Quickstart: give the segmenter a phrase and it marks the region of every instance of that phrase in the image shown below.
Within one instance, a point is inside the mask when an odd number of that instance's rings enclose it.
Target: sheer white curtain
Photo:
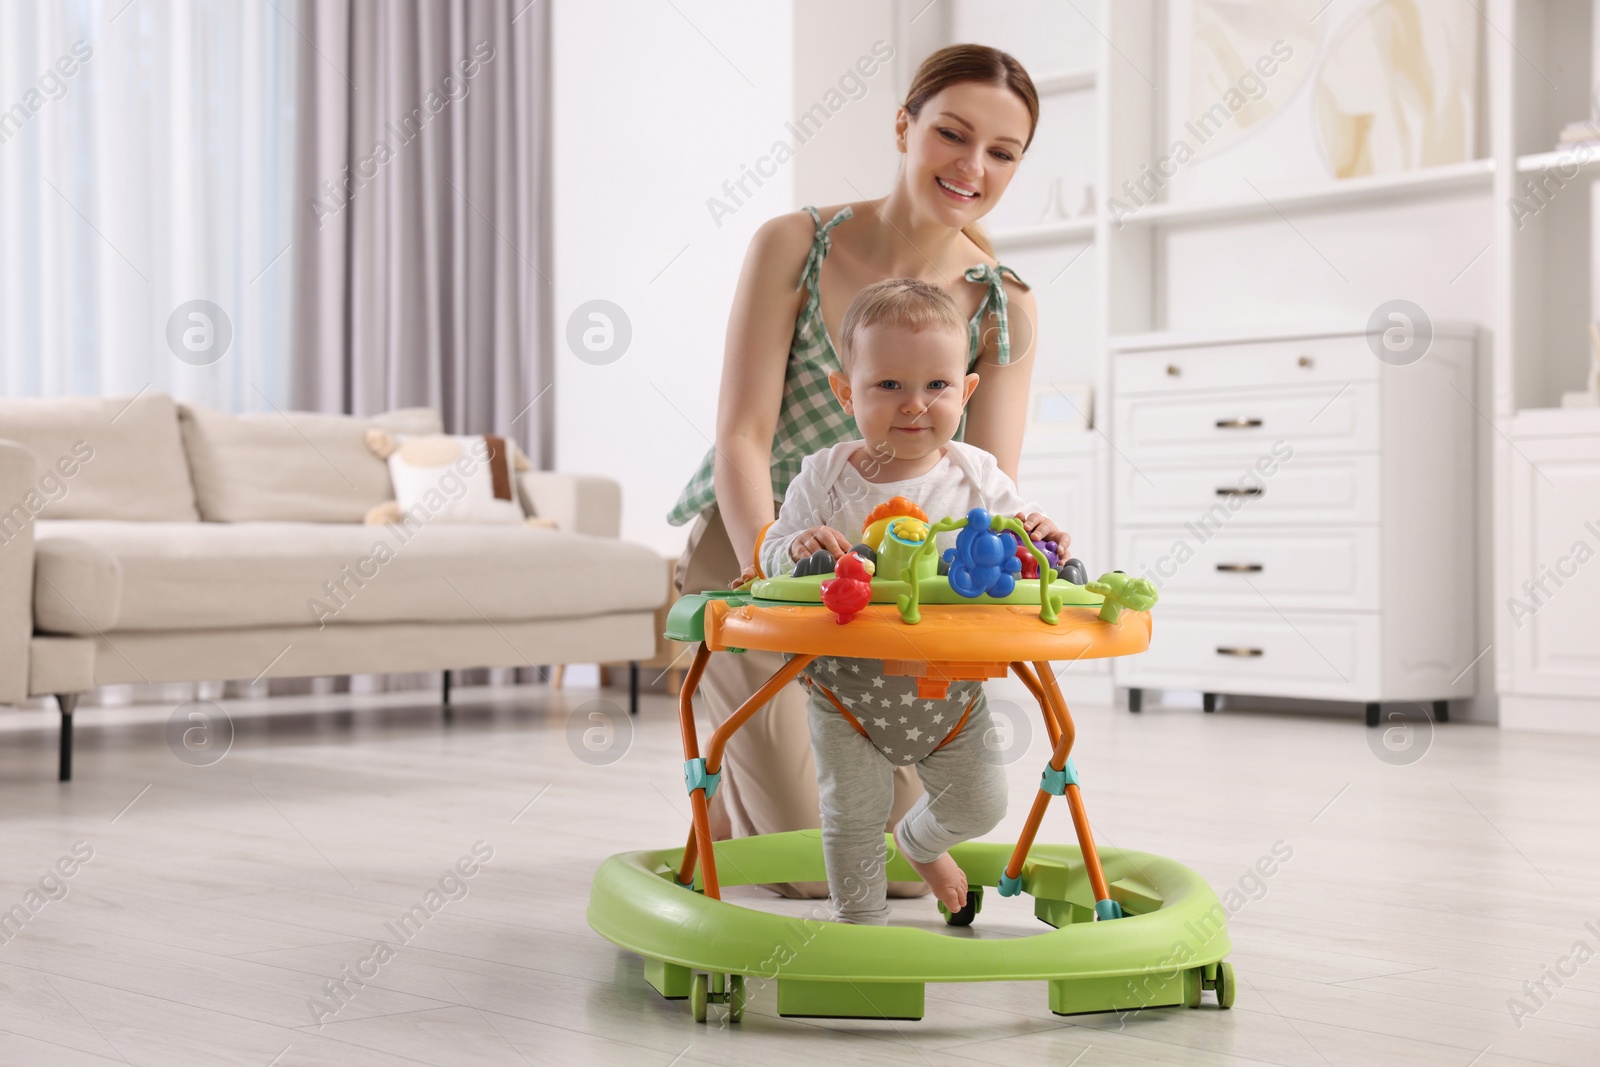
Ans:
[[[229,410],[258,410],[288,401],[295,80],[299,36],[269,0],[5,0],[0,3],[0,387],[6,395],[133,394],[147,387]],[[206,300],[220,308],[232,337],[226,352],[212,361],[224,323],[213,322],[212,348],[180,359],[168,341],[168,326],[175,310],[191,300]]]

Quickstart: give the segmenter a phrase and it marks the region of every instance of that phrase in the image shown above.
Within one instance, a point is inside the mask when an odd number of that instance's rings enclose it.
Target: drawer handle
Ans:
[[[1262,572],[1264,568],[1262,564],[1256,563],[1218,563],[1215,568],[1218,572],[1239,573],[1255,573]]]
[[[1298,358],[1297,363],[1299,367],[1308,369],[1314,367],[1314,359],[1309,355],[1302,354]]]
[[[1242,418],[1218,419],[1215,423],[1216,427],[1220,429],[1245,428],[1260,428],[1264,422],[1258,418]]]
[[[1219,655],[1248,658],[1260,657],[1264,654],[1262,649],[1258,648],[1234,647],[1217,647],[1215,652]]]
[[[1181,375],[1181,368],[1175,364],[1168,364],[1166,367],[1166,375],[1174,377]]]
[[[1217,496],[1225,497],[1234,496],[1246,496],[1251,497],[1263,495],[1264,489],[1260,487],[1220,487],[1215,490]]]

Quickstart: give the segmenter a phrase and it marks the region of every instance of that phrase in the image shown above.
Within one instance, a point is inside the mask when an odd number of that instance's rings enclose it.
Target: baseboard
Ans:
[[[1513,694],[1501,694],[1499,700],[1499,721],[1501,729],[1527,732],[1566,733],[1600,736],[1600,699],[1589,699]]]

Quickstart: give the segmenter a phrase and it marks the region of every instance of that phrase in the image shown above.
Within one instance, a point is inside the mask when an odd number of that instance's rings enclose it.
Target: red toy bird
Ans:
[[[872,564],[853,553],[849,553],[839,560],[835,569],[835,577],[820,584],[820,592],[823,605],[836,614],[838,623],[845,624],[871,602],[870,578],[874,568]]]

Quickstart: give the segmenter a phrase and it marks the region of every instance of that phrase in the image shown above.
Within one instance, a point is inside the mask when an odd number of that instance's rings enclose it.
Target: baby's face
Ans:
[[[876,454],[884,459],[917,460],[941,448],[955,436],[965,404],[978,382],[978,375],[965,373],[967,336],[954,330],[932,329],[914,332],[876,324],[858,333],[849,384],[835,374],[834,391],[847,412],[853,415],[862,437]]]

